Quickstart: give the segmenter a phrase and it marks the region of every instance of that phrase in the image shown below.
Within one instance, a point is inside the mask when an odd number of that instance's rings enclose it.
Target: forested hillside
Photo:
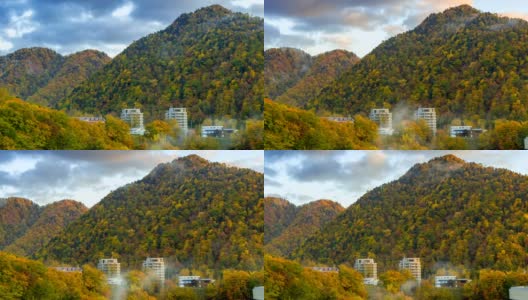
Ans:
[[[272,240],[280,235],[291,223],[295,217],[297,212],[297,208],[295,205],[284,199],[272,197],[265,197],[264,200],[264,222],[265,226],[264,235],[264,245],[268,244]]]
[[[51,80],[45,86],[41,88],[34,94],[27,98],[28,101],[53,108],[58,108],[59,100],[63,99],[78,85],[104,67],[104,66],[112,60],[104,53],[93,50],[86,50],[64,57],[63,62],[60,68]]]
[[[372,108],[379,107],[391,108],[399,104],[400,108],[406,106],[412,110],[419,106],[436,108],[440,125],[447,124],[456,117],[473,122],[481,120],[491,125],[489,121],[495,119],[526,120],[528,116],[528,87],[525,83],[528,78],[528,63],[526,56],[528,49],[528,22],[520,19],[513,19],[489,13],[483,13],[467,5],[448,9],[442,13],[432,14],[421,24],[413,30],[396,36],[384,42],[342,76],[327,86],[318,97],[312,99],[310,108],[344,114],[368,113]]]
[[[68,116],[63,112],[54,110],[26,102],[19,99],[15,99],[4,90],[0,88],[0,149],[9,150],[19,149],[30,150],[44,149],[49,150],[59,149],[64,150],[70,150],[82,149],[86,150],[107,149],[124,150],[133,148],[133,141],[129,133],[129,126],[121,120],[111,116],[106,116],[106,123],[90,124]]]
[[[363,283],[363,279],[360,273],[350,267],[343,265],[339,266],[339,272],[318,272],[304,267],[297,262],[266,255],[264,268],[265,274],[265,283],[266,299],[304,299],[308,300],[331,299],[343,299],[356,300],[367,299],[367,291]]]
[[[294,206],[285,200],[274,198],[265,198],[265,237],[268,228],[273,228],[272,232],[275,236],[270,240],[265,242],[265,253],[281,257],[290,257],[293,251],[300,247],[305,240],[312,235],[317,232],[329,222],[335,219],[344,209],[340,204],[329,200],[319,200],[297,207]],[[294,214],[291,217],[292,205]],[[276,218],[278,222],[273,222]],[[269,204],[270,208],[266,208]]]
[[[83,273],[70,273],[62,272],[46,267],[40,262],[30,260],[12,255],[4,252],[0,252],[0,294],[3,299],[90,299],[99,300],[108,299],[109,293],[109,289],[106,283],[103,273],[92,267],[88,266],[83,266]]]
[[[265,92],[266,98],[275,99],[284,93],[298,82],[307,74],[313,63],[313,58],[307,53],[301,50],[292,48],[272,48],[274,49],[269,49],[264,52],[265,62],[264,68],[265,86]]]
[[[50,49],[44,48],[24,48],[5,56],[0,56],[0,87],[7,88],[9,92],[17,97],[45,106],[56,108],[57,101],[67,95],[77,85],[103,67],[110,59],[107,55],[101,52],[93,50],[88,50],[80,52],[67,56],[63,56]]]
[[[10,243],[1,245],[3,251],[26,257],[33,257],[35,253],[43,247],[52,238],[62,233],[65,227],[78,218],[88,210],[82,203],[70,200],[64,200],[56,202],[40,207],[28,200],[16,198],[5,199],[7,205],[0,207],[0,225],[7,234],[7,236],[14,235],[15,239],[9,236]],[[19,209],[25,206],[27,208],[25,214]],[[17,227],[23,230],[10,230]]]
[[[309,100],[315,98],[325,86],[337,78],[345,71],[349,70],[351,66],[359,62],[360,59],[353,53],[342,50],[335,50],[312,57],[300,50],[285,48],[271,49],[265,51],[266,64],[265,65],[266,86],[267,96],[275,101],[299,108],[308,108]]]
[[[528,203],[528,177],[503,169],[497,169],[473,163],[467,163],[453,155],[433,159],[427,163],[415,165],[403,176],[397,180],[383,185],[367,193],[314,236],[310,237],[296,253],[298,258],[331,263],[351,263],[357,258],[369,256],[375,258],[381,270],[395,268],[402,257],[421,257],[424,272],[432,272],[435,264],[463,265],[470,270],[489,268],[506,271],[525,267],[528,256]]]
[[[359,115],[354,118],[354,122],[340,123],[317,117],[313,112],[301,110],[277,103],[271,100],[265,99],[264,124],[264,137],[265,149],[274,150],[311,150],[316,149],[320,150],[367,149],[376,149],[375,142],[378,135],[376,124],[368,119]]]
[[[25,233],[34,223],[38,219],[39,211],[39,206],[29,200],[21,198],[10,198],[6,199],[0,199],[0,249],[3,249],[11,244]]]
[[[157,166],[149,175],[138,181],[119,188],[108,195],[79,219],[68,226],[62,235],[53,239],[39,254],[41,258],[77,264],[95,263],[98,259],[111,256],[119,259],[123,267],[140,268],[145,257],[163,257],[175,262],[176,266],[202,270],[242,269],[247,270],[258,270],[262,267],[263,253],[264,218],[263,195],[263,175],[251,170],[232,167],[218,163],[211,163],[195,155],[191,155]]]
[[[62,101],[61,107],[70,111],[79,111],[96,114],[119,114],[122,108],[131,107],[141,108],[147,120],[156,119],[163,119],[165,111],[171,106],[188,108],[190,120],[199,124],[207,117],[244,119],[262,115],[264,81],[263,76],[263,19],[240,13],[234,13],[218,5],[214,5],[178,17],[175,22],[164,30],[154,33],[135,42],[118,55],[102,70],[84,82]]]

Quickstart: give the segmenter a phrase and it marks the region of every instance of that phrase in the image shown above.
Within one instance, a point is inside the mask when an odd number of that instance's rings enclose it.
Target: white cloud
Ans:
[[[9,22],[8,26],[4,31],[8,38],[18,38],[22,37],[26,34],[30,33],[36,30],[39,25],[32,21],[33,14],[34,14],[33,10],[26,10],[20,15],[12,15]]]
[[[134,11],[135,7],[135,5],[131,2],[129,2],[119,7],[113,11],[111,15],[116,18],[121,19],[125,19],[129,18],[131,13]]]
[[[1,37],[0,38],[0,51],[6,51],[10,50],[15,46],[10,41],[6,40]]]
[[[254,5],[259,5],[263,4],[263,0],[235,0],[231,1],[231,3],[232,5],[242,7],[247,9]]]

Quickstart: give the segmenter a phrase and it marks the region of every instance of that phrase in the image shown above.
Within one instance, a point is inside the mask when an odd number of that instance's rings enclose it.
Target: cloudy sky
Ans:
[[[249,13],[256,16],[263,16],[264,0],[0,0],[0,56],[21,48],[38,46],[51,48],[62,54],[68,54],[87,49],[95,49],[106,52],[109,56],[114,56],[120,52],[133,41],[151,33],[164,29],[183,13],[191,12],[202,7],[214,4],[220,4],[232,10]]]
[[[83,202],[87,206],[92,206],[113,190],[144,177],[159,163],[169,162],[179,157],[196,154],[211,161],[220,162],[239,167],[250,168],[263,173],[264,163],[263,151],[18,151],[0,151],[0,198],[4,198],[14,196],[27,198],[42,205],[65,199],[71,199]]]
[[[367,54],[383,41],[397,34],[414,28],[430,14],[436,12],[441,12],[450,7],[457,6],[463,4],[469,4],[482,11],[486,11],[528,19],[528,7],[524,1],[510,0],[400,0],[265,0],[265,48],[282,47],[293,47],[302,49],[313,55],[336,49],[345,49],[353,52],[362,57]]]
[[[368,191],[383,184],[397,179],[403,175],[415,164],[426,162],[433,158],[449,154],[453,154],[469,162],[474,162],[489,166],[508,169],[528,176],[528,151],[365,151],[265,151],[265,195],[282,197],[298,205],[321,199],[328,199],[336,201],[347,207]]]

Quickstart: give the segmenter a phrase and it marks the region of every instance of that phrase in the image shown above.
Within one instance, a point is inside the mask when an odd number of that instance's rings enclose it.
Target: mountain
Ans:
[[[110,58],[104,53],[93,50],[88,50],[80,52],[67,56],[63,56],[50,49],[44,48],[24,48],[13,53],[0,57],[0,86],[7,88],[10,93],[20,98],[46,106],[55,107],[58,100],[63,97],[82,81],[90,76],[110,61]]]
[[[307,238],[320,230],[325,225],[336,218],[338,214],[344,211],[344,208],[338,203],[328,200],[319,200],[297,207],[285,200],[274,198],[265,198],[265,234],[269,228],[275,236],[265,243],[265,253],[282,257],[289,257],[295,249],[299,247]],[[280,225],[274,223],[276,219]],[[269,204],[270,208],[266,208]]]
[[[104,66],[112,60],[105,53],[93,50],[87,50],[64,57],[61,67],[51,80],[34,94],[30,96],[27,100],[41,105],[56,108],[60,99],[64,99],[75,87],[104,67]]]
[[[25,99],[37,92],[41,88],[45,86],[53,77],[60,67],[63,60],[61,55],[50,49],[44,48],[25,48],[8,55],[0,57],[0,68],[1,72],[0,79],[0,85],[6,87],[10,92],[18,97]]]
[[[25,233],[34,223],[38,217],[39,213],[39,206],[29,200],[21,198],[10,198],[6,199],[0,199],[0,250],[11,244]]]
[[[342,50],[337,50],[325,53],[312,57],[300,50],[286,48],[266,50],[265,54],[266,62],[265,66],[266,88],[270,97],[278,102],[301,108],[306,108],[309,100],[314,99],[321,91],[324,87],[352,66],[359,62],[360,59],[353,53]],[[285,87],[275,93],[273,92],[275,86]]]
[[[297,212],[297,208],[295,205],[284,199],[272,197],[265,197],[264,200],[264,222],[265,226],[264,237],[264,243],[265,245],[272,241],[275,238],[281,235],[281,234],[291,223],[295,217]]]
[[[122,108],[131,107],[141,107],[147,120],[154,118],[164,119],[164,112],[171,106],[188,108],[190,120],[200,123],[204,118],[213,116],[220,117],[228,116],[242,119],[262,115],[263,87],[263,19],[240,13],[234,13],[218,5],[214,5],[181,15],[175,22],[163,30],[140,39],[129,46],[100,71],[73,90],[71,94],[62,100],[61,107],[69,110],[95,114],[110,114],[119,115]]]
[[[274,99],[283,94],[301,80],[309,71],[313,63],[313,58],[307,53],[301,50],[293,48],[272,48],[274,49],[269,49],[264,52],[265,63],[264,66],[265,90],[266,96],[268,98]]]
[[[63,200],[61,201],[52,203],[40,208],[39,216],[26,232],[3,250],[21,256],[31,257],[54,237],[61,233],[69,224],[77,219],[88,210],[84,204],[71,200]]]
[[[130,267],[139,268],[146,257],[164,257],[168,260],[177,261],[177,265],[195,269],[211,269],[218,270],[230,268],[253,270],[259,270],[262,266],[263,212],[263,175],[252,170],[233,167],[218,163],[212,163],[195,155],[190,155],[156,167],[143,179],[119,188],[108,195],[79,219],[68,226],[63,234],[55,238],[39,253],[39,257],[73,264],[96,263],[100,258],[115,257],[119,259],[123,268]]]
[[[276,102],[269,99],[265,99],[264,120],[264,146],[266,150],[307,150],[316,149],[320,150],[367,149],[376,149],[375,143],[378,135],[377,126],[374,122],[360,115],[355,116],[353,122],[337,122],[316,116],[314,112],[308,111],[287,106]]]
[[[42,149],[51,150],[106,149],[123,150],[130,149],[134,146],[129,127],[124,121],[108,115],[105,123],[89,123],[67,116],[64,112],[51,109],[14,98],[6,93],[5,89],[0,88],[0,149],[12,150],[16,149],[25,150],[37,150]]]
[[[65,200],[57,202],[41,207],[29,200],[21,198],[0,199],[0,249],[4,251],[16,254],[22,256],[31,257],[53,237],[61,233],[64,228],[70,223],[80,217],[88,209],[81,203],[70,200]]]
[[[513,19],[489,13],[483,13],[467,5],[463,5],[429,16],[415,29],[389,39],[381,44],[348,71],[324,88],[322,92],[309,103],[309,108],[343,114],[369,113],[370,109],[379,107],[415,109],[420,106],[425,107],[435,107],[439,116],[439,125],[446,125],[456,118],[471,120],[491,121],[502,118],[514,120],[525,120],[528,116],[528,98],[522,96],[528,94],[528,87],[524,84],[528,75],[528,63],[525,58],[528,48],[528,22],[518,19]]]
[[[309,238],[296,253],[296,257],[329,263],[346,262],[353,263],[355,259],[369,256],[375,258],[380,271],[397,267],[398,261],[405,257],[421,257],[424,273],[433,273],[435,266],[449,264],[454,266],[463,265],[471,270],[490,268],[497,270],[515,270],[526,265],[528,245],[528,202],[528,177],[503,169],[487,167],[474,163],[469,163],[449,154],[415,166],[399,179],[376,188],[366,194],[323,228],[319,233]]]

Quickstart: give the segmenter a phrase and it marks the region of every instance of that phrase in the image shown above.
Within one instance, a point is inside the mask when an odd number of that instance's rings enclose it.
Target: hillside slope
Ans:
[[[282,207],[284,213],[280,213],[281,208],[275,209],[277,215],[284,219],[280,221],[285,220],[285,226],[276,237],[265,243],[265,248],[266,254],[282,257],[290,257],[293,251],[297,248],[301,246],[306,239],[317,232],[329,222],[335,219],[344,209],[340,204],[329,200],[318,200],[295,208],[295,213],[292,217],[288,218],[291,203]],[[268,223],[274,218],[265,218],[265,228],[273,227],[275,223]],[[272,198],[269,200],[265,201],[265,206],[278,202]],[[271,210],[265,212],[272,214]]]
[[[0,89],[0,149],[11,150],[19,149],[24,150],[36,150],[40,149],[51,150],[92,150],[103,149],[125,150],[133,148],[133,142],[128,125],[124,121],[108,115],[105,123],[88,123],[69,117],[63,112],[40,106],[6,95],[4,90]]]
[[[71,200],[64,200],[52,203],[45,206],[41,206],[29,200],[21,198],[9,198],[5,199],[0,199],[0,250],[16,254],[20,256],[31,257],[53,237],[61,233],[66,226],[73,221],[79,218],[87,209],[82,203]]]
[[[297,212],[297,208],[295,205],[284,199],[272,197],[265,197],[264,200],[264,222],[265,226],[264,237],[264,245],[268,244],[272,240],[280,235],[291,223],[295,217]]]
[[[370,120],[359,115],[354,117],[354,122],[335,122],[324,118],[320,118],[312,112],[290,107],[286,105],[278,103],[269,99],[265,99],[264,124],[264,145],[266,150],[341,150],[345,149],[349,150],[358,149],[376,149],[376,140],[378,136],[377,125]]]
[[[77,264],[94,263],[101,258],[112,256],[119,258],[123,268],[130,266],[140,267],[145,257],[164,257],[189,268],[218,270],[229,268],[256,270],[261,268],[263,257],[262,247],[263,231],[263,175],[252,170],[235,168],[218,163],[211,163],[195,155],[191,155],[157,166],[143,179],[119,188],[108,195],[79,219],[68,226],[62,235],[52,240],[38,255],[43,258]]]
[[[57,101],[71,91],[74,87],[100,69],[111,60],[107,55],[101,52],[93,50],[88,50],[80,52],[67,56],[63,56],[50,49],[34,47],[36,48],[26,48],[18,50],[13,53],[0,57],[0,86],[8,89],[10,93],[22,99],[42,105],[56,108]]]
[[[218,5],[214,5],[178,17],[175,22],[163,30],[140,39],[129,46],[100,71],[77,87],[72,93],[61,101],[61,107],[73,111],[82,111],[86,113],[118,115],[123,107],[141,107],[147,120],[164,118],[164,112],[171,106],[188,108],[190,121],[201,123],[204,118],[212,116],[238,118],[242,119],[262,115],[263,87],[263,19],[232,12]]]
[[[40,207],[38,217],[27,230],[23,234],[4,249],[3,250],[20,256],[31,257],[54,237],[60,234],[69,224],[77,219],[88,210],[84,204],[71,200],[64,200],[52,203],[46,206]]]
[[[489,268],[501,270],[516,270],[520,266],[525,266],[528,252],[528,201],[528,177],[507,170],[488,167],[473,163],[467,163],[454,156],[450,155],[416,165],[398,180],[385,184],[367,193],[314,236],[309,238],[302,248],[296,251],[296,257],[331,263],[353,263],[356,258],[372,256],[377,260],[380,270],[397,267],[397,262],[403,257],[420,257],[425,270],[430,271],[436,263],[448,263],[474,269]]]
[[[265,88],[265,92],[266,98],[274,99],[283,94],[289,89],[299,82],[309,71],[313,64],[313,58],[307,53],[301,50],[293,48],[272,48],[274,49],[269,49],[264,52],[265,62],[264,66]]]
[[[343,75],[330,84],[314,99],[310,103],[310,108],[344,114],[369,113],[370,109],[377,107],[406,107],[411,110],[420,107],[436,107],[440,125],[446,124],[455,118],[489,120],[501,118],[516,120],[525,120],[528,116],[528,87],[525,83],[528,78],[528,62],[525,55],[528,51],[528,22],[520,19],[512,19],[489,13],[483,13],[467,5],[463,5],[430,16],[421,24],[413,30],[396,36],[384,42]]]
[[[311,99],[315,99],[322,89],[349,69],[361,60],[353,53],[342,50],[335,50],[330,52],[325,53],[312,57],[312,63],[307,71],[296,83],[275,99],[277,102],[282,103],[296,107],[307,109]]]

